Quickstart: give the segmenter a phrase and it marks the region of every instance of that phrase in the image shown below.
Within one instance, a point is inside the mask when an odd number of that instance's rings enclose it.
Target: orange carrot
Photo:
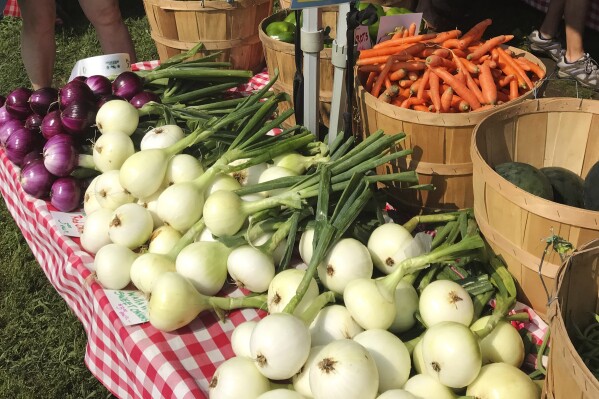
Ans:
[[[402,26],[400,27],[395,29],[395,30],[392,36],[391,40],[397,39],[403,37],[403,31],[406,29]]]
[[[461,82],[466,83],[467,81],[467,76],[469,72],[465,67],[462,61],[462,58],[458,57],[457,55],[453,54],[453,59],[456,66],[457,72],[456,76]]]
[[[488,53],[493,49],[513,38],[513,35],[499,35],[486,41],[479,47],[474,51],[472,53],[468,54],[467,59],[470,60],[477,59]]]
[[[415,36],[416,28],[417,28],[416,23],[411,23],[408,29],[409,35],[410,36]]]
[[[459,57],[461,58],[465,58],[467,57],[467,53],[463,50],[455,48],[454,48],[450,50],[454,55]]]
[[[527,63],[523,62],[521,58],[513,58],[520,66],[524,71],[530,72],[530,67]]]
[[[387,77],[386,76],[384,84],[386,89],[389,89],[392,85],[391,81],[390,80],[388,74]]]
[[[441,112],[441,102],[440,85],[439,76],[433,73],[429,77],[429,82],[431,102],[432,102],[436,112]]]
[[[490,54],[486,54],[482,56],[477,60],[473,60],[475,63],[480,64],[484,62],[489,60],[493,60],[492,55]]]
[[[488,62],[484,62],[480,67],[479,82],[482,93],[484,99],[486,104],[495,104],[497,101],[497,87],[493,78]]]
[[[492,23],[492,19],[486,19],[476,24],[465,33],[460,39],[459,48],[462,49],[466,49],[472,42],[481,39],[485,31]]]
[[[459,59],[464,66],[466,69],[467,67],[468,72],[472,74],[478,74],[479,72],[479,67],[471,61],[465,58],[459,57]]]
[[[429,69],[426,69],[423,74],[422,78],[422,82],[419,84],[417,92],[416,97],[421,99],[423,98],[423,94],[425,90],[426,86],[429,82],[430,74],[431,74]]]
[[[420,73],[415,71],[408,71],[408,79],[413,80],[411,81],[416,81],[420,77]]]
[[[463,100],[462,98],[454,93],[451,100],[451,107],[457,109],[459,105]]]
[[[423,79],[421,78],[412,83],[412,85],[410,85],[410,91],[413,95],[417,94],[419,87],[423,82]],[[425,85],[426,87],[426,84]]]
[[[405,38],[409,36],[410,36],[409,33],[410,32],[406,29],[404,29],[403,32],[402,37]]]
[[[415,55],[417,56],[425,59],[429,56],[431,55],[435,55],[439,56],[443,58],[449,58],[451,55],[451,51],[448,49],[441,48],[427,47],[421,52]]]
[[[469,104],[474,109],[479,108],[481,105],[479,101],[469,88],[462,82],[445,69],[438,67],[429,67],[433,73],[437,74],[440,78],[453,88],[453,90]]]
[[[373,84],[376,78],[377,74],[378,73],[372,72],[371,73],[370,72],[366,81],[365,87],[368,92],[371,92]]]
[[[475,96],[479,102],[481,104],[485,102],[485,100],[483,96],[482,91],[479,85],[473,77],[469,74],[467,74],[467,86]]]
[[[463,100],[458,104],[458,111],[461,112],[467,112],[471,110],[472,108],[470,104],[467,101]],[[477,109],[480,108],[479,106]]]
[[[520,61],[520,62],[528,65],[530,71],[536,75],[539,79],[543,79],[546,75],[546,73],[539,65],[532,61],[524,57],[517,57],[516,59]]]
[[[391,102],[399,93],[399,88],[397,85],[393,85],[389,87],[377,98],[380,100],[387,103],[391,103]]]
[[[413,55],[422,51],[425,47],[424,43],[419,43],[417,44],[413,44],[403,45],[381,48],[376,48],[368,49],[360,51],[359,60],[358,58],[357,65],[362,60],[380,56],[396,55],[401,56],[401,60],[407,60],[411,59]]]
[[[396,66],[399,68],[391,74],[390,79],[393,80],[399,80],[406,76],[409,71],[420,71],[424,70],[426,66],[424,62],[420,61],[407,61],[396,64],[400,64],[393,67],[395,68]]]
[[[511,100],[515,99],[519,97],[518,86],[518,81],[515,79],[514,79],[510,81],[509,86],[509,99]]]
[[[402,88],[409,88],[413,83],[414,82],[409,79],[398,80],[398,85]]]
[[[431,33],[429,34],[423,34],[401,38],[389,40],[376,44],[373,49],[377,49],[381,48],[392,47],[405,44],[410,44],[419,42],[428,41],[437,37],[437,34]]]
[[[509,75],[505,75],[501,77],[497,80],[497,85],[500,87],[504,87],[508,85],[510,81],[515,79],[515,75],[511,74]]]
[[[402,68],[399,69],[395,71],[390,75],[390,79],[393,81],[398,81],[404,79],[407,75],[407,70]]]
[[[459,48],[459,39],[455,38],[451,38],[444,41],[441,45],[442,47],[450,49],[455,49]]]
[[[380,73],[376,81],[373,86],[371,93],[373,96],[378,98],[380,94],[380,91],[384,82],[388,75],[392,65],[394,61],[394,56],[391,56],[386,63],[385,66]]]
[[[437,55],[432,55],[426,58],[426,64],[432,66],[439,66],[444,67],[450,70],[455,70],[456,66],[455,62],[445,58],[443,58]]]
[[[505,63],[510,65],[516,72],[516,77],[518,78],[518,82],[521,87],[529,90],[533,88],[533,84],[524,71],[511,56],[508,55],[503,48],[497,46],[497,52],[500,60],[503,60]]]
[[[402,108],[409,108],[414,105],[423,105],[424,103],[424,101],[415,97],[410,97],[403,101],[403,102],[401,105]]]
[[[451,107],[451,103],[453,95],[453,90],[450,86],[448,88],[444,90],[442,95],[441,96],[441,112],[448,112]]]
[[[375,65],[362,65],[358,67],[358,71],[366,73],[370,73],[374,72],[375,73],[379,73],[382,69],[383,65],[377,64]]]
[[[461,31],[456,29],[457,30],[451,30],[438,33],[435,38],[428,40],[429,42],[433,43],[440,44],[449,39],[453,39],[459,37],[461,33]]]
[[[425,105],[421,104],[416,104],[412,106],[412,109],[418,111],[426,112],[430,112],[430,108]]]

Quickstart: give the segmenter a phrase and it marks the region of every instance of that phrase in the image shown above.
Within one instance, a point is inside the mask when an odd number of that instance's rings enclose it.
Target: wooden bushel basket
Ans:
[[[560,269],[557,276],[556,298],[551,304],[549,311],[549,321],[551,333],[551,346],[543,397],[550,399],[572,398],[581,399],[594,399],[599,398],[599,382],[589,370],[576,350],[570,337],[574,335],[574,324],[582,330],[592,323],[592,313],[599,313],[599,241],[595,240],[577,250],[564,264]]]
[[[218,60],[231,62],[234,69],[250,70],[257,73],[264,67],[264,57],[261,44],[257,33],[260,22],[272,13],[272,0],[236,0],[231,3],[219,0],[193,1],[159,0],[144,0],[144,5],[151,30],[151,35],[156,45],[160,60],[163,61],[173,56],[192,48],[199,42],[203,43],[204,47],[208,52],[219,50],[224,52]],[[201,51],[200,55],[207,54]]]
[[[386,165],[377,169],[378,173],[391,173],[406,169],[415,170],[418,175],[420,184],[431,184],[435,186],[435,191],[407,190],[402,185],[390,186],[389,192],[402,206],[406,206],[414,210],[428,212],[440,209],[458,209],[471,208],[474,204],[474,197],[472,187],[472,162],[470,156],[470,143],[473,131],[476,125],[489,115],[534,96],[536,88],[513,100],[489,110],[463,113],[431,113],[405,109],[379,100],[362,88],[365,77],[358,73],[356,87],[364,137],[381,128],[387,134],[406,133],[407,137],[401,147],[414,149],[414,153],[404,159],[406,163],[397,165]],[[518,48],[508,47],[516,54],[520,54],[545,68],[543,63],[533,55]]]
[[[547,296],[539,274],[539,269],[547,238],[554,234],[570,242],[576,248],[599,237],[599,212],[582,209],[556,203],[530,194],[499,176],[492,168],[504,162],[515,161],[528,163],[538,168],[549,166],[560,166],[570,170],[584,178],[590,169],[599,159],[599,101],[564,98],[548,98],[537,100],[529,100],[489,115],[474,129],[471,150],[473,166],[474,212],[481,231],[495,252],[502,256],[518,284],[520,300],[530,305],[541,315],[547,315]],[[545,256],[541,271],[546,285],[552,287],[561,264],[561,259],[555,251],[549,250]]]

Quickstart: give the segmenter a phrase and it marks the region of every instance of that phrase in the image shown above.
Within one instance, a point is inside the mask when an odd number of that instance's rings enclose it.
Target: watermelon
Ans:
[[[548,200],[553,201],[553,188],[548,178],[534,166],[520,162],[506,162],[495,167],[495,171],[502,177],[515,185],[533,195],[535,195]]]
[[[584,207],[590,210],[599,211],[599,161],[592,166],[584,181],[583,190],[583,195]]]
[[[540,169],[539,169],[549,180],[552,186],[554,201],[566,205],[582,208],[584,207],[583,196],[583,188],[584,180],[577,174],[563,167],[545,167]]]

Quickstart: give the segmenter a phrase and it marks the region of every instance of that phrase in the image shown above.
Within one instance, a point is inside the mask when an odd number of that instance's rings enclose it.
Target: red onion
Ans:
[[[9,93],[6,99],[5,105],[6,109],[13,117],[17,119],[24,120],[28,115],[32,113],[31,109],[28,102],[29,98],[32,93],[30,89],[22,87],[14,90]]]
[[[93,75],[87,78],[86,78],[85,82],[90,88],[96,97],[112,94],[112,82],[106,77],[102,75]]]
[[[42,116],[53,110],[58,108],[58,90],[54,88],[50,87],[45,87],[34,91],[31,95],[29,99],[29,105],[32,111],[36,114]]]
[[[0,126],[1,126],[6,122],[10,120],[16,120],[6,109],[4,105],[1,107],[0,108]]]
[[[75,77],[74,76],[73,80],[77,80],[85,82],[85,81],[87,78],[86,76],[80,75]]]
[[[138,109],[142,108],[145,104],[151,101],[157,102],[159,103],[161,102],[160,97],[156,94],[152,92],[146,91],[142,91],[134,96],[130,101],[130,102],[134,107]]]
[[[40,128],[43,138],[49,139],[54,136],[60,134],[67,134],[66,130],[62,124],[61,117],[61,113],[58,109],[50,112],[44,116]]]
[[[35,149],[39,146],[39,136],[22,126],[21,128],[16,130],[10,135],[6,141],[6,154],[10,161],[19,166],[21,166],[24,159],[27,154]]]
[[[54,181],[51,187],[50,196],[50,202],[54,207],[63,212],[69,212],[75,210],[80,205],[82,192],[80,184],[78,180],[72,177],[61,177]]]
[[[44,146],[43,150],[44,164],[47,169],[53,174],[57,176],[67,176],[78,166],[78,153],[71,139],[64,138],[64,135],[52,137]]]
[[[40,133],[41,131],[41,126],[43,119],[43,117],[37,114],[33,113],[34,114],[29,115],[25,121],[24,126],[29,129],[36,133]]]
[[[112,85],[113,93],[114,94],[123,98],[128,101],[132,99],[135,95],[143,90],[143,82],[142,78],[133,72],[126,71],[119,74],[115,79]]]
[[[14,131],[15,131],[25,127],[22,121],[15,119],[11,119],[6,122],[0,126],[0,145],[5,146],[8,139]]]
[[[96,105],[97,105],[97,109],[99,109],[107,102],[113,100],[124,100],[124,98],[117,96],[113,94],[108,94],[110,95],[105,95],[100,97],[97,102]]]
[[[42,152],[38,149],[32,151],[25,155],[23,159],[21,167],[24,169],[26,166],[33,162],[38,160],[42,160],[43,162],[43,156]]]
[[[58,94],[60,109],[63,110],[69,105],[73,103],[88,103],[92,104],[95,103],[95,99],[94,94],[88,85],[84,82],[80,80],[72,80],[65,85],[59,90]]]
[[[61,121],[66,132],[73,134],[81,134],[92,125],[95,119],[95,111],[88,103],[82,102],[81,103],[73,102],[65,107],[61,113]]]
[[[43,160],[39,159],[31,162],[22,169],[20,177],[20,182],[25,192],[37,198],[43,199],[49,196],[51,187],[56,178],[44,166]]]

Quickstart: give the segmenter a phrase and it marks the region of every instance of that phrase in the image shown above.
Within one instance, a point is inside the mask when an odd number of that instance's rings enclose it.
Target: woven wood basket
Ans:
[[[144,0],[144,5],[151,30],[151,35],[157,48],[160,60],[164,60],[194,47],[198,42],[202,42],[207,51],[219,50],[223,52],[220,61],[230,61],[234,69],[250,70],[257,73],[264,68],[264,57],[261,44],[257,33],[260,22],[272,13],[272,0],[236,0],[231,3],[219,0],[193,1],[159,0]],[[207,54],[201,51],[200,55]]]
[[[357,76],[357,92],[361,118],[361,126],[364,137],[379,129],[383,129],[388,135],[403,131],[408,135],[402,146],[413,149],[414,153],[401,161],[405,163],[393,165],[389,164],[379,168],[377,173],[390,173],[405,169],[416,170],[420,184],[432,184],[436,187],[434,191],[407,190],[401,185],[390,186],[389,192],[401,205],[418,211],[429,212],[439,209],[456,209],[471,208],[474,204],[474,196],[472,188],[472,162],[470,156],[470,143],[473,131],[477,124],[493,113],[534,96],[534,89],[516,99],[489,110],[465,113],[430,113],[405,109],[380,101],[365,90],[362,85],[366,76]],[[518,48],[509,47],[515,54],[520,54],[545,68],[543,63],[535,56]]]
[[[552,302],[549,312],[549,318],[551,333],[551,346],[543,397],[550,399],[572,398],[581,399],[594,399],[599,398],[599,382],[589,370],[574,347],[572,339],[575,324],[582,330],[592,323],[592,313],[599,313],[599,241],[595,240],[582,247],[571,256],[560,269],[557,276],[556,300]]]
[[[270,79],[273,76],[275,69],[279,69],[279,78],[272,87],[275,92],[293,93],[293,82],[296,70],[295,61],[295,48],[294,44],[283,42],[269,37],[264,30],[269,23],[282,20],[291,12],[288,10],[283,10],[272,15],[261,22],[259,29],[259,37],[264,49],[264,53],[267,67]],[[319,108],[321,123],[328,127],[330,112],[332,91],[334,72],[334,68],[331,62],[331,48],[324,48],[320,53],[320,93],[319,97],[320,101]],[[338,7],[326,7],[321,14],[323,21],[323,26],[336,26],[338,10]],[[282,124],[287,127],[295,125],[295,116],[293,115]],[[283,102],[278,105],[281,112],[290,108],[292,104],[288,102]]]
[[[530,100],[499,111],[489,116],[477,126],[473,133],[471,152],[473,166],[474,212],[481,231],[494,250],[503,257],[519,286],[520,299],[534,308],[542,316],[547,314],[547,296],[539,274],[539,267],[548,236],[555,234],[570,242],[577,248],[595,238],[599,238],[599,212],[581,209],[552,202],[528,193],[499,176],[493,168],[502,162],[515,161],[528,163],[536,167],[559,166],[570,170],[584,178],[593,164],[599,160],[599,101],[564,98],[548,98],[537,100]],[[553,285],[562,261],[556,251],[548,251],[541,270],[545,283],[549,288]]]

